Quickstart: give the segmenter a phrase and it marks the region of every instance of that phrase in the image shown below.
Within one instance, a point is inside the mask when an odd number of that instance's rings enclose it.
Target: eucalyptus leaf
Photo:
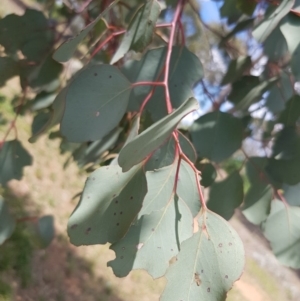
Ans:
[[[214,212],[220,215],[228,221],[233,215],[236,208],[240,206],[243,200],[243,181],[241,177],[238,172],[234,172],[229,175],[226,179],[219,182],[216,182],[211,185],[208,198],[207,207]]]
[[[69,60],[73,55],[76,49],[80,43],[91,31],[98,23],[106,13],[112,9],[119,1],[120,0],[115,0],[100,14],[99,14],[97,18],[82,30],[79,34],[60,45],[58,49],[54,52],[53,57],[56,61],[61,62],[65,62]]]
[[[127,79],[116,67],[109,65],[91,65],[81,72],[70,84],[67,88],[65,109],[61,124],[61,133],[71,142],[79,142],[100,140],[113,129],[116,127],[123,116],[127,107],[131,90],[131,84]]]
[[[123,239],[111,246],[116,254],[116,259],[107,263],[112,267],[115,274],[119,277],[125,277],[131,270],[138,269],[145,269],[153,278],[157,278],[163,276],[169,266],[169,261],[178,254],[182,242],[192,236],[193,232],[193,218],[186,204],[177,196],[173,194],[165,207],[159,211],[152,212],[150,215],[143,215],[129,230]],[[152,254],[155,254],[155,260],[152,260]]]
[[[248,179],[250,183],[250,186],[245,196],[242,211],[246,218],[252,223],[258,225],[265,221],[270,211],[270,207],[273,196],[273,189],[271,185],[268,177],[265,171],[265,168],[268,162],[267,158],[263,157],[250,157],[246,164],[246,174]]]
[[[200,80],[203,76],[203,68],[199,58],[185,47],[173,46],[170,62],[169,81],[170,98],[174,109],[177,108],[189,98],[193,96],[192,89],[196,82]],[[140,61],[127,61],[122,69],[122,71],[131,82],[150,81],[154,81],[163,80],[163,70],[166,57],[167,48],[164,47],[148,50]],[[152,120],[156,121],[167,115],[167,112],[165,104],[165,91],[163,87],[156,87],[153,95],[146,106],[146,110],[150,112]],[[141,104],[147,95],[151,90],[151,86],[135,86],[130,96],[129,111],[134,111],[138,110]]]
[[[264,42],[267,38],[278,25],[283,18],[288,14],[294,3],[294,0],[284,0],[280,2],[278,6],[276,6],[270,7],[262,21],[258,24],[252,33],[253,37],[260,43]]]
[[[202,213],[198,220],[199,226],[199,230],[193,236],[182,243],[180,252],[175,263],[171,265],[166,274],[167,284],[160,301],[180,300],[191,301],[197,300],[214,301],[224,301],[228,292],[231,288],[234,282],[239,279],[244,269],[245,259],[243,244],[235,230],[221,217],[209,211]]]
[[[204,115],[195,121],[191,128],[191,134],[193,143],[199,157],[204,157],[216,162],[220,162],[227,158],[240,148],[243,139],[244,131],[243,124],[241,120],[227,113],[216,111]]]
[[[160,4],[155,0],[150,0],[145,2],[145,4],[141,6],[135,14],[129,25],[125,35],[118,49],[115,53],[111,61],[111,65],[115,63],[119,60],[131,49],[140,52],[144,50],[148,45],[151,41],[156,22],[160,13]]]
[[[65,101],[67,90],[66,88],[63,88],[56,97],[50,110],[48,121],[45,124],[43,119],[41,124],[39,119],[39,126],[35,128],[36,129],[32,131],[32,136],[29,138],[29,142],[32,143],[36,142],[38,138],[52,127],[60,122],[61,122],[63,115],[65,107]]]
[[[275,255],[280,262],[285,265],[296,269],[300,268],[300,256],[299,252],[300,244],[300,226],[299,222],[300,216],[300,207],[287,206],[278,200],[273,200],[271,208],[271,212],[265,223],[264,228],[264,234],[266,238],[270,241],[271,247]]]
[[[0,87],[4,86],[7,80],[8,80],[14,76],[18,75],[19,74],[19,70],[17,62],[15,62],[12,58],[8,57],[0,57]]]
[[[163,143],[172,133],[182,118],[189,113],[193,111],[198,109],[198,101],[194,98],[190,98],[177,109],[162,119],[155,123],[140,134],[124,147],[120,152],[118,159],[119,164],[122,168],[123,171],[127,171],[133,166],[139,163],[143,160]]]
[[[5,185],[9,181],[13,179],[20,180],[23,175],[23,171],[24,167],[32,164],[32,158],[30,154],[24,148],[19,140],[12,140],[8,141],[5,141],[0,150],[0,184]]]
[[[143,200],[147,192],[147,187],[146,178],[141,165],[136,166],[126,173],[123,172],[118,165],[102,166],[92,173],[87,180],[78,205],[68,221],[68,234],[73,245],[81,245],[104,244],[108,242],[113,243],[119,240],[125,235],[136,216],[141,209]]]

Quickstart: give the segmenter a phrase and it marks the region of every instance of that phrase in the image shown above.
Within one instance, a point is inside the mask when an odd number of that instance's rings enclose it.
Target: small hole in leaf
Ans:
[[[173,251],[173,249],[170,250]]]
[[[115,203],[118,204],[118,200],[116,200]]]
[[[228,275],[225,275],[225,278],[228,279]]]
[[[203,271],[205,270],[201,270],[201,273],[205,272]]]
[[[86,234],[89,234],[90,230],[91,232],[91,227],[90,227],[86,229]]]
[[[112,196],[115,197],[117,195],[115,194]]]
[[[133,197],[133,196],[131,196],[130,198],[132,201]]]
[[[112,78],[112,75],[109,75],[109,78]]]
[[[210,288],[207,288],[207,292],[210,292]]]
[[[155,230],[154,228],[151,229],[153,233]]]
[[[118,226],[119,226],[119,223],[115,224]]]
[[[74,229],[79,225],[75,224],[71,226],[71,229]]]
[[[115,217],[116,213],[116,211],[114,214]]]
[[[97,117],[99,117],[100,113],[98,110],[95,115]]]
[[[123,212],[121,210],[120,214],[121,216]]]
[[[94,76],[97,76],[97,73],[94,73]]]

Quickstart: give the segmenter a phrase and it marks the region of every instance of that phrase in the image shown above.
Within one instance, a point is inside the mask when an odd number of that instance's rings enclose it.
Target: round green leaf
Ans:
[[[16,140],[12,140],[10,141],[6,141],[2,146],[0,150],[0,184],[5,185],[9,180],[14,179],[21,180],[23,173],[23,169],[24,167],[32,164],[32,158],[30,154],[23,147],[20,141]]]
[[[172,264],[166,274],[168,281],[160,301],[172,301],[177,300],[192,301],[196,300],[215,301],[225,301],[227,293],[231,288],[234,282],[239,279],[243,271],[245,260],[245,256],[242,242],[235,230],[221,217],[209,211],[205,211],[198,219],[199,229],[192,237],[183,242],[176,262]]]
[[[236,208],[242,204],[243,198],[243,182],[241,177],[238,172],[234,172],[228,176],[225,180],[218,182],[213,183],[210,188],[208,200],[207,207],[214,212],[220,215],[228,221],[233,215]]]
[[[95,141],[102,138],[118,125],[126,110],[128,103],[131,87],[130,83],[116,67],[108,65],[94,65],[88,67],[79,74],[71,83],[67,89],[65,109],[61,124],[61,132],[71,142]]]
[[[69,220],[68,225],[68,234],[72,243],[78,245],[104,244],[108,242],[112,243],[121,239],[125,234],[136,216],[141,209],[142,203],[147,191],[147,185],[145,175],[141,166],[136,166],[124,174],[118,165],[103,166],[91,174],[87,180],[79,203]]]
[[[278,260],[283,264],[290,267],[295,268],[300,268],[300,255],[299,251],[300,247],[300,207],[287,206],[278,200],[273,200],[271,207],[271,212],[265,223],[264,228],[264,234],[270,242],[273,251]]]
[[[152,212],[151,214],[142,216],[129,230],[123,239],[111,246],[116,254],[116,259],[108,263],[112,268],[117,277],[125,277],[131,270],[138,269],[145,269],[153,278],[157,278],[163,276],[169,266],[169,261],[178,254],[182,242],[192,236],[193,232],[193,219],[189,209],[183,201],[176,196],[172,195],[166,207],[159,211]],[[155,253],[155,260],[152,259]]]
[[[204,115],[195,121],[191,128],[191,132],[192,140],[199,157],[204,157],[216,162],[220,162],[232,155],[235,151],[239,149],[243,140],[244,130],[243,124],[241,120],[229,114],[218,111],[215,111]]]

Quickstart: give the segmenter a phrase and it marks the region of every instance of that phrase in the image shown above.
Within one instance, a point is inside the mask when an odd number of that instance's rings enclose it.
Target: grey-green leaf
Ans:
[[[72,38],[60,45],[58,49],[54,52],[53,57],[56,61],[61,62],[65,62],[69,60],[73,55],[76,49],[79,44],[89,33],[98,23],[99,20],[111,9],[119,2],[119,0],[115,0],[92,22],[86,27],[76,36]]]
[[[18,64],[12,59],[9,57],[0,57],[0,87],[4,86],[7,80],[18,74],[19,72]]]
[[[289,99],[284,110],[281,113],[279,116],[278,121],[280,123],[282,123],[287,126],[292,126],[296,123],[300,116],[300,97],[299,95],[295,95],[290,99]]]
[[[193,301],[197,300],[214,301],[225,301],[227,293],[231,288],[234,282],[240,278],[245,264],[245,256],[242,242],[235,230],[222,218],[208,210],[200,216],[198,221],[199,225],[199,231],[186,241],[182,243],[180,252],[175,263],[171,265],[166,275],[168,281],[160,301],[172,301],[176,300]]]
[[[146,175],[148,187],[148,192],[143,203],[143,207],[139,213],[139,217],[146,214],[149,214],[154,211],[160,210],[165,207],[168,201],[169,201],[174,189],[177,165],[179,160],[175,160],[171,165],[152,171],[148,171]],[[197,189],[195,175],[191,167],[185,161],[181,161],[178,178],[177,189],[177,194],[190,210],[193,216],[196,216],[200,208],[200,202]]]
[[[207,207],[214,212],[220,215],[228,221],[233,215],[236,208],[240,206],[243,200],[243,181],[241,177],[238,172],[234,172],[229,175],[226,179],[219,182],[216,182],[211,185],[208,198]]]
[[[33,131],[32,135],[29,139],[29,142],[32,143],[36,142],[39,137],[43,134],[47,132],[50,128],[59,123],[62,119],[65,107],[65,103],[67,88],[63,88],[56,97],[54,101],[50,112],[48,121],[47,122],[43,124],[43,126],[38,128],[38,130],[34,131]]]
[[[278,200],[273,200],[271,207],[271,213],[267,219],[264,228],[264,234],[269,241],[270,241],[271,247],[275,255],[280,262],[285,265],[296,269],[300,267],[300,255],[299,251],[300,247],[300,207],[287,206]]]
[[[177,255],[180,249],[180,244],[185,240],[192,236],[193,232],[193,218],[186,204],[177,196],[171,195],[169,200],[167,206],[159,211],[155,211],[148,215],[142,216],[129,230],[123,239],[111,246],[116,254],[116,259],[108,263],[112,268],[116,276],[123,277],[127,275],[131,270],[138,269],[145,269],[153,278],[157,278],[163,276],[169,266],[169,262],[171,258]],[[155,260],[152,259],[155,253]]]
[[[190,98],[177,109],[148,128],[129,143],[121,150],[118,160],[119,164],[122,168],[123,171],[127,171],[133,166],[139,163],[143,160],[163,143],[172,133],[175,129],[177,125],[184,116],[193,111],[198,109],[199,106],[197,100],[194,98]]]
[[[118,125],[126,110],[128,103],[131,90],[131,84],[127,79],[116,67],[109,65],[92,65],[83,70],[71,83],[67,89],[66,104],[61,126],[61,132],[70,142],[79,142],[100,140],[102,138]]]
[[[246,164],[246,174],[250,182],[250,186],[245,196],[242,211],[246,218],[252,223],[258,225],[265,221],[270,211],[270,206],[273,195],[273,191],[272,187],[269,183],[269,180],[264,170],[266,165],[268,161],[266,157],[250,157]]]
[[[11,236],[15,228],[15,222],[14,218],[11,215],[5,202],[1,196],[0,199],[0,245]]]
[[[243,140],[244,130],[243,124],[241,120],[235,117],[230,114],[218,111],[215,111],[204,115],[195,121],[191,128],[191,134],[193,143],[199,157],[204,157],[216,162],[220,162],[232,155],[235,151],[239,149]]]
[[[147,185],[145,175],[141,166],[136,166],[124,174],[118,165],[102,166],[90,175],[86,182],[80,201],[70,218],[68,224],[68,234],[72,243],[78,245],[104,244],[108,242],[113,243],[121,239],[125,234],[140,210],[147,191]]]
[[[185,47],[177,46],[173,46],[170,63],[169,82],[170,97],[172,102],[173,108],[177,108],[189,98],[193,96],[192,89],[193,85],[203,77],[203,69],[199,58]],[[148,50],[140,61],[127,61],[122,69],[123,72],[131,82],[163,80],[163,70],[166,57],[167,48],[165,47]],[[165,92],[163,87],[156,87],[155,92],[146,106],[146,109],[151,113],[151,118],[155,121],[159,120],[167,114],[165,103]],[[130,98],[130,104],[128,110],[133,111],[138,110],[140,105],[150,91],[152,87],[148,86],[138,86],[133,89]]]
[[[283,18],[287,15],[294,4],[294,0],[284,0],[280,2],[278,6],[271,6],[262,20],[256,27],[253,31],[252,34],[255,39],[260,43],[264,42],[266,39],[272,32],[277,26]]]
[[[111,61],[111,65],[115,63],[120,59],[131,49],[140,52],[144,50],[152,40],[153,31],[155,27],[161,9],[159,3],[155,0],[148,0],[145,4],[141,6],[135,14],[129,25],[126,33],[118,49],[115,53]]]
[[[0,184],[4,185],[10,180],[15,179],[20,180],[23,175],[23,169],[24,167],[32,164],[32,158],[30,154],[23,147],[20,141],[16,140],[9,141],[5,141],[0,150]]]

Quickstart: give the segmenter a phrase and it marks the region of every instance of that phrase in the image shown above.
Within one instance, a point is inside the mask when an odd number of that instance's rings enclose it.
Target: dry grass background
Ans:
[[[115,277],[111,269],[106,266],[106,262],[114,258],[114,253],[105,246],[92,246],[76,248],[69,243],[66,231],[67,219],[78,202],[78,198],[72,198],[82,189],[87,175],[78,169],[76,165],[72,164],[64,171],[63,164],[67,157],[59,153],[59,141],[43,137],[34,144],[27,143],[30,134],[31,116],[20,116],[17,122],[18,136],[26,148],[34,158],[33,166],[25,168],[24,178],[20,181],[11,181],[6,189],[1,188],[1,192],[5,197],[11,210],[17,217],[51,214],[55,217],[56,238],[46,250],[40,250],[32,246],[28,237],[21,224],[17,228],[16,232],[10,240],[0,247],[0,301],[124,301],[153,301],[158,300],[165,284],[165,279],[154,280],[143,271],[133,271],[128,277],[121,279]],[[270,251],[268,244],[260,234],[258,228],[250,226],[240,214],[232,219],[231,223],[241,236],[246,248],[246,261],[245,272],[228,295],[227,301],[300,301],[300,283],[298,275],[290,270],[281,266]],[[9,104],[13,96],[18,93],[18,85],[15,79],[8,83],[4,89],[0,90],[3,100],[0,104],[0,111],[8,121],[14,117]],[[0,6],[0,13],[7,12],[22,12],[16,1],[2,0]],[[7,127],[7,125],[0,125],[0,140]]]

